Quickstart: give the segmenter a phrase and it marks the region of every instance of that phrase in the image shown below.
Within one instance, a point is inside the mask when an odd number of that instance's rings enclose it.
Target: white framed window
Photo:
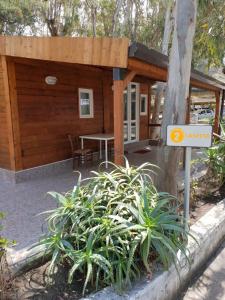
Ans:
[[[147,115],[148,109],[148,98],[147,94],[141,94],[140,97],[140,115]]]
[[[80,118],[92,118],[94,117],[93,104],[93,91],[94,90],[90,89],[79,88],[79,112]]]

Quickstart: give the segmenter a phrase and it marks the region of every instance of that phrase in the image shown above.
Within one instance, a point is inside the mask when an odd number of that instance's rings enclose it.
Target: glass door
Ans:
[[[131,142],[138,141],[139,137],[139,117],[138,119],[139,113],[139,107],[138,102],[139,104],[138,98],[139,100],[139,84],[135,83],[130,83],[127,88],[124,92],[124,142],[127,143]]]

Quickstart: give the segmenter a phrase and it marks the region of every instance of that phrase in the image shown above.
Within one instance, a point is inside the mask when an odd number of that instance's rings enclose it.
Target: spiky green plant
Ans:
[[[220,175],[223,181],[225,177],[225,143],[223,142],[216,142],[214,145],[206,150],[207,157],[205,161],[207,162],[214,173],[216,176]]]
[[[88,283],[95,285],[97,289],[102,286],[114,284],[120,291],[132,283],[131,282],[140,276],[142,268],[151,273],[150,257],[152,253],[167,269],[173,261],[177,263],[176,255],[178,250],[185,253],[184,245],[187,235],[177,211],[176,199],[167,193],[158,193],[152,181],[151,176],[156,167],[148,163],[142,165],[138,167],[131,167],[127,160],[125,167],[113,165],[113,170],[109,172],[101,171],[92,173],[95,176],[86,181],[82,181],[80,176],[77,184],[72,191],[64,195],[53,192],[49,193],[57,200],[59,206],[50,212],[48,217],[49,235],[39,243],[46,245],[52,256],[50,271],[53,271],[55,266],[61,263],[65,263],[70,266],[68,277],[70,284],[78,272],[85,276],[83,290],[84,294]]]
[[[16,242],[15,241],[11,241],[7,239],[0,234],[0,261],[1,263],[1,258],[5,252],[7,248],[13,245],[15,245]],[[0,212],[0,221],[4,219],[5,218],[5,214],[2,212]],[[3,227],[0,222],[0,232],[2,231]]]

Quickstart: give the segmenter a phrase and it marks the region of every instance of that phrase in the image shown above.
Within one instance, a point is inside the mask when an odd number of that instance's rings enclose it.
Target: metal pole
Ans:
[[[191,158],[191,147],[186,147],[185,160],[185,181],[184,186],[185,184],[184,197],[184,219],[185,229],[188,230],[189,228],[188,224],[189,222],[189,207],[190,189],[190,176]]]
[[[106,170],[108,167],[108,142],[106,138],[105,143],[105,160]]]

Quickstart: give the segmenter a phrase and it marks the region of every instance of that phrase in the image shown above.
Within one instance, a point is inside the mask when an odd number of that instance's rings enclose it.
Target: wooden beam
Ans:
[[[123,95],[124,85],[124,81],[122,80],[114,80],[113,86],[114,110],[114,160],[115,164],[119,165],[123,165],[124,163],[124,136],[123,132],[124,112]]]
[[[126,75],[124,79],[123,80],[123,89],[125,89],[135,76],[137,73],[134,71],[129,71]]]
[[[167,70],[156,66],[152,65],[146,63],[133,58],[128,58],[128,69],[135,71],[136,71],[137,74],[145,76],[153,80],[158,81],[164,81],[164,83],[167,79]]]
[[[114,106],[114,160],[115,164],[119,165],[123,165],[124,163],[124,112],[124,108],[123,91],[136,75],[136,71],[130,70],[126,75],[124,79],[122,79],[123,75],[123,70],[114,67],[113,72],[113,94],[114,102],[113,100]]]
[[[12,170],[16,170],[15,157],[14,141],[13,132],[13,127],[12,123],[13,123],[11,111],[11,105],[9,88],[8,75],[8,70],[7,65],[6,56],[1,56],[1,60],[3,75],[3,84],[4,92],[6,107],[6,109],[7,133],[9,147],[10,163],[10,169]]]
[[[215,92],[220,91],[220,88],[217,87],[209,84],[198,81],[194,79],[190,79],[190,82],[192,86],[198,88],[203,89],[209,91]]]
[[[145,63],[145,62],[138,60],[134,58],[128,58],[128,69],[133,70],[134,70],[140,75],[145,76],[155,81],[159,81],[166,82],[167,80],[167,69],[153,65]],[[192,86],[210,91],[217,92],[215,91],[220,91],[220,88],[210,84],[201,82],[196,79],[190,78],[190,82]]]
[[[22,168],[22,154],[21,150],[20,129],[19,123],[18,102],[17,98],[16,79],[16,75],[15,64],[13,60],[8,60],[7,64],[8,74],[9,90],[10,102],[11,110],[12,122],[13,138],[14,150],[15,170],[21,170]]]
[[[146,84],[150,86],[154,85],[156,82],[157,81],[154,81],[147,77],[139,75],[136,75],[133,80],[134,82]]]
[[[218,92],[215,92],[216,102],[215,116],[214,127],[214,131],[217,135],[219,132],[219,128],[220,124],[219,126],[220,109],[220,92],[216,91]]]
[[[104,107],[104,128],[103,132],[106,133],[112,133],[113,131],[113,112],[112,114],[113,108],[113,96],[112,87],[113,83],[111,71],[108,75],[108,72],[104,72],[102,78],[102,95],[104,104],[103,109]]]
[[[54,61],[73,63],[90,65],[114,67],[126,68],[127,66],[129,40],[126,38],[111,38],[105,37],[99,38],[85,37],[87,38],[65,37],[36,37],[14,36],[0,36],[0,55],[4,55],[14,57],[21,57],[35,59]]]

